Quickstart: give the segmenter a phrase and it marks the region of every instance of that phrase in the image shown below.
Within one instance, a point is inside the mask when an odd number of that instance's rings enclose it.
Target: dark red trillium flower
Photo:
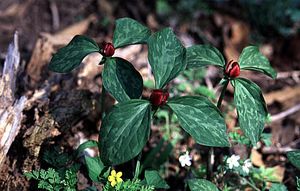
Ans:
[[[112,43],[103,42],[102,45],[102,52],[103,56],[108,57],[110,57],[114,55],[115,51],[115,49]]]
[[[225,76],[227,76],[231,78],[235,78],[239,76],[240,74],[240,67],[238,63],[239,62],[236,62],[232,60],[226,64],[225,70],[224,72]]]
[[[166,91],[160,89],[157,89],[153,90],[150,97],[150,101],[152,105],[158,107],[166,104],[167,100],[169,96],[169,93]]]

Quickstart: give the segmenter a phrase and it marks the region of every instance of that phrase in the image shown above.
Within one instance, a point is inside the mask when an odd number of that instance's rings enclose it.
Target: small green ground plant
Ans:
[[[163,115],[163,111],[171,112],[176,118],[180,126],[188,134],[199,144],[211,147],[209,155],[212,155],[214,147],[231,147],[223,114],[220,110],[227,86],[231,83],[234,88],[234,103],[238,113],[239,126],[245,136],[254,147],[260,139],[268,113],[260,88],[253,82],[240,76],[240,70],[251,70],[263,73],[272,78],[276,78],[276,73],[265,56],[260,53],[258,48],[254,46],[247,46],[242,52],[238,61],[226,62],[222,54],[215,48],[209,45],[196,45],[185,48],[170,28],[165,28],[153,33],[146,27],[134,20],[129,18],[117,19],[112,43],[104,42],[99,46],[94,40],[84,36],[75,36],[67,46],[60,49],[53,57],[49,65],[49,69],[55,72],[64,73],[69,72],[79,66],[84,58],[91,53],[100,53],[103,57],[99,64],[104,66],[102,77],[103,86],[101,95],[105,97],[105,90],[119,102],[104,116],[101,124],[98,141],[89,141],[81,145],[78,152],[90,147],[99,147],[100,156],[93,157],[85,156],[85,164],[90,178],[93,182],[103,184],[103,190],[143,190],[168,189],[169,187],[157,170],[150,168],[149,159],[147,164],[141,162],[141,153],[151,135],[151,124],[155,115],[163,116],[168,120],[173,117]],[[220,83],[222,90],[216,105],[206,97],[199,95],[170,95],[166,85],[185,71],[188,75],[187,69],[192,70],[209,65],[218,66],[224,74]],[[134,44],[146,44],[148,48],[148,60],[151,67],[155,82],[151,95],[148,99],[142,99],[143,83],[142,77],[130,62],[122,58],[113,57],[116,48],[123,47]],[[46,180],[51,186],[47,190],[68,190],[68,187],[53,187],[59,182],[64,185],[68,174],[58,176],[51,168],[50,172],[41,170],[28,173],[27,177],[37,179],[42,186]],[[191,191],[218,190],[217,185],[209,181],[217,174],[212,171],[212,162],[210,161],[207,168],[207,180],[196,178],[187,180],[186,184]],[[114,170],[115,166],[136,159],[136,167],[132,179],[122,180],[122,173]],[[45,172],[56,177],[54,182],[51,176],[41,177]],[[92,187],[86,190],[97,190]],[[202,87],[201,92],[207,90]],[[184,160],[189,160],[188,154],[187,156]]]

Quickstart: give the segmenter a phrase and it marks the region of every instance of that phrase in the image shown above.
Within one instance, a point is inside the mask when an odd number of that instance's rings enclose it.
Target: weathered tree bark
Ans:
[[[0,81],[0,169],[8,151],[12,143],[20,130],[22,118],[22,112],[24,108],[27,98],[24,96],[16,100],[15,96],[16,78],[19,66],[20,60],[20,54],[18,48],[18,36],[17,31],[14,36],[14,40],[9,46],[7,55],[5,60],[3,72],[2,73],[2,77]]]

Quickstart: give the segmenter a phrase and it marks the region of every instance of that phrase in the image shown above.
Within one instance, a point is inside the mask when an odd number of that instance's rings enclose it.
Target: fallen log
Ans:
[[[24,96],[17,98],[15,97],[16,81],[20,60],[20,54],[18,46],[18,36],[17,31],[14,36],[14,40],[9,46],[7,55],[5,61],[1,79],[0,80],[0,169],[8,151],[11,145],[15,138],[18,134],[21,126],[22,116],[22,112],[24,108],[27,98]]]

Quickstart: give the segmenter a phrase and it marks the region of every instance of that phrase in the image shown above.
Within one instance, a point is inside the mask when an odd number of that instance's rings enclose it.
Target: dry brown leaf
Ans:
[[[113,7],[114,2],[113,4],[111,1],[107,0],[99,0],[97,1],[98,3],[98,9],[100,12],[111,20],[114,18],[114,13],[115,7]]]
[[[30,77],[30,85],[33,86],[42,78],[42,70],[44,67],[49,61],[54,51],[54,47],[57,46],[61,46],[65,45],[70,42],[73,37],[78,34],[82,34],[86,32],[90,23],[95,21],[96,17],[95,15],[90,15],[90,16],[82,21],[81,21],[70,26],[60,32],[57,33],[53,35],[48,33],[42,33],[40,38],[37,41],[35,47],[33,51],[32,56],[27,67],[27,73]]]
[[[254,165],[260,167],[265,166],[265,165],[263,161],[262,156],[256,149],[252,149],[251,152],[251,160]]]
[[[29,1],[24,1],[26,2],[19,4],[21,3],[15,3],[9,6],[9,7],[2,11],[1,9],[0,11],[0,17],[10,17],[15,16],[20,17],[24,14],[28,7],[33,1],[34,0],[27,0]]]
[[[42,69],[48,62],[53,52],[53,44],[46,38],[41,37],[37,41],[30,60],[27,69],[27,73],[30,77],[30,84],[33,85],[41,79],[42,75]]]
[[[226,26],[223,35],[225,43],[224,52],[227,59],[228,60],[238,60],[238,58],[243,48],[248,44],[249,30],[249,26],[246,24],[240,21],[234,20],[232,19],[229,23],[229,25],[227,29]]]
[[[63,42],[67,42],[68,43],[73,37],[74,36],[78,34],[82,34],[86,32],[90,24],[91,23],[96,21],[97,19],[96,15],[93,14],[91,15],[85,19],[68,27],[52,36],[53,38],[49,39],[53,42],[58,42],[54,44],[58,44]],[[62,42],[59,40],[63,40]]]
[[[159,27],[159,25],[154,14],[149,14],[147,17],[147,26],[149,26],[149,28],[154,29],[158,29]]]
[[[228,60],[238,60],[238,58],[242,50],[249,42],[249,36],[250,32],[249,25],[242,21],[234,18],[227,15],[218,14],[214,14],[214,18],[215,22],[218,26],[223,27],[223,36],[225,45],[224,48],[224,52],[227,59]]]
[[[275,169],[275,173],[273,174],[277,179],[278,181],[282,182],[284,177],[285,168],[279,165],[278,165],[274,167]]]
[[[264,95],[266,102],[269,105],[275,102],[276,101],[282,103],[286,102],[290,102],[292,98],[293,100],[294,98],[298,99],[300,102],[300,86],[295,86],[297,87],[287,87],[283,89],[276,91],[274,91]]]

